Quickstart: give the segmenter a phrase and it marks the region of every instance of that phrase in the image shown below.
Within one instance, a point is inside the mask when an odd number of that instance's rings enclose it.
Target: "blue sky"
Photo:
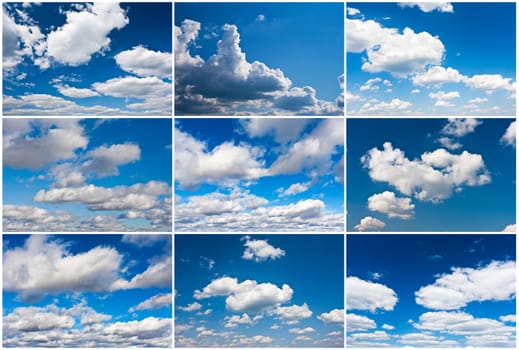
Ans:
[[[175,88],[176,92],[175,113],[181,115],[342,115],[343,94],[339,79],[344,73],[344,8],[342,3],[175,3]]]
[[[516,199],[516,158],[515,137],[516,127],[513,119],[351,119],[347,121],[347,227],[349,231],[486,231],[496,232],[515,229]]]
[[[343,255],[344,235],[186,235],[180,234],[175,236],[175,346],[216,347],[228,346],[249,347],[330,347],[343,347],[344,342]]]
[[[131,3],[121,4],[110,2],[93,4],[79,3],[19,3],[3,4],[3,101],[4,115],[172,115],[172,35],[171,31],[172,3]]]
[[[310,119],[255,118],[251,119],[175,119],[175,231],[195,231],[204,232],[227,231],[307,231],[342,232],[344,228],[344,121],[340,119]]]
[[[347,114],[352,115],[496,115],[515,116],[516,34],[515,3],[488,3],[435,3],[416,5],[412,3],[348,3],[346,20],[347,34]]]
[[[44,119],[4,118],[3,123],[3,228],[7,231],[29,232],[40,231],[54,232],[73,231],[158,231],[167,232],[171,231],[172,139],[172,121],[164,119]]]
[[[3,235],[3,347],[10,347],[147,347],[171,347],[172,285],[171,235],[69,235],[49,236],[41,235]]]
[[[347,344],[356,347],[406,346],[423,347],[515,347],[516,281],[515,252],[516,246],[515,235],[506,234],[488,235],[465,234],[405,235],[353,234],[347,237],[347,273],[346,286],[347,308]]]

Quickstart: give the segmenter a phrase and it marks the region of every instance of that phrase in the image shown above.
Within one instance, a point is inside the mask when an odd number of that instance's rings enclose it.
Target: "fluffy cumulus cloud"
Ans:
[[[456,83],[461,81],[465,79],[463,75],[459,73],[459,71],[455,69],[450,67],[446,68],[441,66],[431,66],[427,71],[414,75],[412,79],[414,85],[434,85],[438,86],[444,83]]]
[[[171,54],[148,49],[142,46],[137,46],[132,49],[120,52],[115,57],[116,63],[125,71],[130,72],[142,77],[153,76],[164,78],[171,77],[172,67],[172,58]]]
[[[175,180],[184,188],[190,188],[199,186],[202,182],[209,183],[216,183],[223,182],[234,179],[244,179],[251,180],[266,175],[266,170],[264,166],[264,161],[260,159],[264,152],[261,148],[244,144],[236,145],[230,142],[223,143],[209,150],[205,143],[180,130],[175,129]]]
[[[375,312],[379,309],[389,311],[393,310],[398,300],[398,298],[394,290],[382,284],[363,280],[357,277],[346,277],[347,310],[368,310],[371,312]]]
[[[464,151],[460,154],[453,154],[443,149],[438,149],[432,152],[423,153],[419,159],[409,160],[403,151],[394,147],[390,142],[385,142],[382,150],[375,148],[370,150],[361,159],[364,167],[368,169],[370,177],[375,181],[386,182],[393,186],[405,195],[413,195],[418,199],[423,201],[440,202],[452,196],[453,190],[460,190],[464,186],[479,186],[489,183],[491,179],[481,155]]]
[[[443,274],[432,284],[420,288],[415,294],[417,304],[422,305],[427,308],[441,310],[452,310],[461,308],[472,302],[509,300],[515,297],[516,290],[515,261],[493,261],[487,265],[477,268],[465,268],[453,267],[451,274]]]
[[[360,231],[374,231],[383,229],[386,225],[384,222],[376,218],[374,218],[370,216],[365,216],[367,217],[362,218],[359,224],[355,225],[355,230]]]
[[[396,77],[405,77],[417,73],[422,73],[427,65],[437,65],[441,63],[445,50],[444,46],[440,39],[426,32],[415,33],[412,28],[405,28],[401,34],[398,29],[392,28],[384,28],[378,23],[372,20],[354,19],[346,18],[347,32],[347,51],[360,53],[365,51],[367,55],[367,59],[362,65],[362,70],[372,73],[387,71]]]
[[[363,104],[360,110],[361,113],[368,113],[376,115],[381,115],[389,113],[393,113],[396,111],[400,111],[405,110],[411,107],[412,103],[408,101],[402,100],[398,98],[395,98],[388,102],[380,101],[376,99],[371,100]]]
[[[375,321],[367,317],[351,313],[346,314],[346,324],[348,332],[365,331],[377,328]]]
[[[251,118],[249,119],[240,119],[240,123],[251,138],[263,137],[268,136],[272,136],[276,142],[283,143],[296,140],[300,135],[308,124],[311,123],[311,119],[293,118]]]
[[[285,323],[290,325],[293,324],[297,324],[300,320],[310,318],[314,312],[311,311],[306,303],[302,305],[280,306],[276,308],[272,313],[278,315],[281,320]]]
[[[83,253],[73,254],[69,252],[66,245],[59,242],[50,240],[46,235],[33,235],[27,239],[24,246],[6,250],[3,259],[3,286],[6,291],[12,291],[19,294],[20,299],[28,301],[40,299],[47,294],[57,294],[65,292],[106,292],[120,289],[160,287],[167,287],[171,285],[171,260],[164,260],[150,265],[144,273],[135,275],[130,282],[124,280],[121,276],[123,257],[118,251],[112,248],[99,246]],[[164,277],[164,270],[169,271],[169,279]]]
[[[177,113],[184,114],[228,114],[240,109],[259,111],[258,107],[266,107],[270,110],[270,114],[297,114],[301,115],[312,114],[326,114],[335,115],[341,113],[341,109],[332,102],[317,99],[315,89],[309,86],[301,87],[292,87],[292,81],[284,75],[283,71],[277,68],[271,68],[259,61],[249,62],[240,46],[240,37],[237,26],[232,24],[226,24],[222,26],[222,36],[217,45],[217,51],[205,61],[198,55],[193,57],[190,52],[190,48],[197,38],[201,27],[200,23],[186,18],[179,27],[175,26],[174,31],[175,63],[175,109]]]
[[[477,119],[469,118],[449,118],[447,124],[442,128],[441,133],[445,135],[458,137],[462,137],[475,131],[475,128],[479,125],[483,123]]]
[[[4,119],[3,124],[3,165],[19,169],[29,169],[34,170],[39,169],[50,163],[66,160],[75,157],[75,151],[86,147],[88,143],[88,139],[84,133],[83,128],[77,119],[38,119],[34,120],[24,119]],[[33,133],[38,133],[40,137],[31,137]]]
[[[516,121],[514,121],[510,123],[510,124],[503,135],[500,140],[504,145],[512,146],[515,147],[516,145]]]
[[[334,309],[330,311],[320,314],[317,318],[322,321],[326,323],[333,323],[344,324],[344,317],[345,313],[343,309]]]
[[[219,296],[226,296],[226,308],[231,311],[238,312],[257,313],[285,303],[291,300],[293,293],[292,287],[284,283],[280,288],[271,283],[259,283],[253,280],[246,280],[238,284],[238,278],[223,277],[214,280],[201,290],[194,291],[194,297],[199,300]]]
[[[202,305],[201,304],[197,302],[194,302],[186,306],[177,306],[177,309],[186,312],[191,312],[200,310],[202,307]]]
[[[375,211],[379,212],[384,213],[390,218],[398,218],[406,220],[411,219],[414,214],[414,204],[412,204],[410,198],[397,198],[393,192],[387,191],[382,192],[384,193],[374,194],[368,198],[368,207],[371,211]],[[377,223],[373,220],[371,220],[372,225],[373,224]]]
[[[242,258],[246,260],[253,260],[257,262],[265,261],[269,259],[274,260],[282,257],[285,255],[285,251],[280,248],[277,248],[271,245],[265,240],[256,240],[252,239],[248,236],[244,237],[245,242],[244,245],[246,248],[243,254]]]

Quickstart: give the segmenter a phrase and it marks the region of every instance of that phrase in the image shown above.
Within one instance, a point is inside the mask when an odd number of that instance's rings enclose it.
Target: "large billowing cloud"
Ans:
[[[464,151],[460,154],[453,154],[441,148],[431,152],[423,153],[420,159],[409,160],[403,151],[394,147],[390,142],[385,142],[382,150],[375,148],[371,149],[360,159],[369,172],[370,177],[375,181],[386,182],[393,186],[405,195],[413,195],[418,199],[424,201],[439,202],[452,196],[453,190],[460,190],[464,186],[479,186],[489,183],[491,179],[481,155]]]
[[[374,312],[379,309],[387,311],[393,310],[398,300],[398,298],[394,290],[382,284],[363,280],[357,277],[346,277],[347,310],[367,310]]]
[[[420,288],[415,294],[417,303],[431,309],[444,310],[451,310],[463,307],[472,302],[509,300],[515,297],[516,290],[515,261],[494,261],[485,266],[477,268],[463,268],[453,267],[451,274],[443,274],[432,284]]]
[[[301,87],[292,87],[292,83],[279,68],[271,68],[259,61],[249,62],[240,46],[240,37],[237,26],[233,24],[226,24],[222,26],[222,36],[217,45],[217,51],[205,61],[199,56],[191,56],[190,47],[198,37],[201,26],[199,22],[188,19],[184,19],[180,27],[175,26],[174,36],[175,58],[175,89],[176,93],[175,102],[175,111],[180,114],[218,114],[242,113],[249,114],[251,110],[257,112],[266,108],[269,114],[336,115],[341,113],[341,109],[331,102],[318,100],[315,89],[309,86]]]

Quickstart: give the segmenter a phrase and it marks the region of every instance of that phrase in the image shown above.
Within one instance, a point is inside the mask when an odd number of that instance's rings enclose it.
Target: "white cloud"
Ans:
[[[509,300],[515,297],[515,261],[510,261],[506,262],[502,261],[493,261],[487,265],[476,269],[470,268],[463,268],[453,267],[451,274],[443,274],[432,284],[420,288],[415,294],[417,304],[431,309],[446,310],[458,309],[472,302]]]
[[[441,133],[445,135],[453,136],[458,137],[462,137],[473,132],[478,125],[482,124],[482,122],[476,119],[470,118],[449,118],[447,124],[442,128]]]
[[[441,63],[445,50],[443,43],[437,38],[426,32],[416,33],[410,28],[405,28],[401,35],[397,29],[391,28],[384,28],[378,23],[372,20],[346,19],[347,47],[347,52],[363,52],[365,49],[367,53],[367,59],[362,65],[362,70],[372,73],[387,71],[396,77],[405,77],[412,74],[422,72],[427,65],[437,65]]]
[[[86,98],[90,97],[99,96],[99,93],[90,89],[84,88],[79,88],[71,87],[67,85],[61,85],[61,84],[55,86],[59,93],[65,96],[73,98]]]
[[[452,103],[447,101],[441,100],[437,100],[434,105],[434,106],[439,107],[445,107],[445,108],[449,107],[453,107],[455,105]]]
[[[352,16],[359,15],[361,13],[360,10],[356,9],[357,8],[347,7],[347,15]]]
[[[364,167],[368,168],[371,179],[377,181],[387,182],[406,195],[413,195],[418,199],[424,201],[439,202],[452,196],[453,189],[460,189],[464,186],[479,186],[489,183],[491,179],[485,166],[482,156],[464,151],[458,155],[450,153],[443,149],[438,149],[432,152],[427,152],[421,155],[421,159],[411,160],[405,157],[405,153],[398,148],[394,148],[390,142],[385,142],[382,150],[374,148],[361,158]]]
[[[142,77],[146,77],[155,76],[161,78],[170,78],[172,71],[172,57],[171,53],[150,50],[142,46],[134,46],[132,49],[120,52],[115,57],[116,63],[124,70]]]
[[[226,142],[219,145],[210,150],[207,149],[207,145],[188,134],[175,128],[175,181],[179,182],[181,188],[191,188],[199,186],[202,182],[209,183],[218,183],[230,180],[252,180],[266,175],[267,171],[264,167],[264,162],[261,158],[264,152],[261,148],[252,146],[245,144],[235,145],[230,142]]]
[[[374,331],[376,332],[369,333],[365,332],[361,333],[354,333],[347,337],[347,347],[388,347],[391,345],[382,342],[390,339],[390,335],[383,331]]]
[[[407,109],[412,105],[409,101],[406,101],[396,98],[388,102],[378,102],[373,101],[367,102],[362,106],[360,112],[361,114],[372,113],[377,114],[394,113],[395,111],[399,111]]]
[[[259,315],[256,315],[256,316],[252,318],[246,313],[245,313],[240,316],[241,315],[226,316],[225,319],[227,321],[224,326],[226,328],[235,328],[239,326],[237,325],[251,325],[255,324],[255,323],[264,316]]]
[[[394,326],[387,324],[383,324],[382,327],[383,329],[388,330],[394,330],[395,328]]]
[[[374,313],[378,309],[389,311],[393,310],[398,300],[398,298],[394,290],[382,284],[368,281],[362,280],[357,277],[346,277],[347,310],[368,310]]]
[[[411,94],[416,94],[420,93],[420,90],[418,89],[413,89],[411,92]]]
[[[421,3],[411,2],[401,2],[398,6],[405,7],[418,7],[421,11],[426,12],[430,12],[434,11],[445,12],[453,13],[454,12],[452,4],[448,2],[425,2]]]
[[[172,261],[171,256],[163,256],[153,260],[147,268],[141,273],[137,274],[129,281],[120,278],[111,285],[111,290],[123,290],[139,288],[149,288],[153,287],[164,288],[170,287],[172,283]]]
[[[39,299],[48,293],[58,293],[68,291],[78,292],[89,291],[109,291],[112,283],[118,278],[123,257],[114,249],[100,246],[83,253],[71,254],[65,245],[52,240],[42,235],[32,235],[26,241],[23,247],[9,249],[4,252],[3,268],[3,290],[18,292],[22,300],[30,300]]]
[[[478,348],[516,348],[516,343],[515,336],[511,335],[497,335],[485,334],[487,335],[469,336],[466,337],[466,345],[471,346]]]
[[[481,103],[488,102],[488,99],[486,98],[481,98],[477,97],[479,98],[475,98],[467,101],[470,103]]]
[[[307,327],[305,328],[293,328],[288,330],[289,333],[298,334],[306,334],[315,332],[315,329],[311,327]]]
[[[103,330],[103,334],[127,338],[135,338],[145,344],[145,339],[160,338],[168,339],[164,344],[171,344],[171,332],[172,324],[171,319],[148,317],[144,319],[125,322],[118,322],[107,325]]]
[[[141,77],[127,76],[125,77],[119,77],[110,79],[104,82],[97,82],[92,84],[92,88],[103,95],[121,98],[128,98],[132,97],[141,99],[162,98],[170,98],[172,91],[171,84],[164,81],[154,76]],[[133,105],[129,105],[130,108]]]
[[[465,77],[459,73],[459,71],[451,67],[445,68],[441,66],[432,66],[425,72],[417,74],[412,77],[413,85],[440,85],[444,83],[454,83],[459,82],[465,79]]]
[[[310,182],[300,183],[295,183],[291,185],[286,189],[281,188],[277,190],[280,192],[280,197],[296,195],[297,194],[305,192],[309,189],[312,184],[311,180]]]
[[[452,312],[441,311],[439,312],[428,312],[421,315],[418,323],[413,323],[413,326],[418,329],[452,334],[457,335],[503,335],[515,333],[515,327],[507,326],[503,323],[494,319],[484,318],[477,318],[465,312],[458,311]]]
[[[375,321],[365,316],[349,313],[346,316],[346,320],[347,332],[351,332],[364,331],[377,328]]]
[[[362,218],[359,224],[355,225],[355,230],[360,231],[367,231],[374,230],[374,231],[383,229],[386,225],[384,222],[378,219],[368,216],[366,217]]]
[[[108,146],[104,145],[98,147],[88,152],[85,157],[88,159],[82,164],[82,170],[87,172],[94,173],[99,177],[112,176],[119,175],[118,167],[140,160],[141,156],[141,150],[138,145],[131,143],[126,143],[124,144],[116,144]]]
[[[448,149],[451,150],[455,150],[459,149],[463,146],[461,143],[457,142],[452,139],[448,137],[439,137],[437,141],[443,146]]]
[[[34,307],[18,307],[8,314],[3,318],[4,332],[14,330],[25,332],[47,331],[56,329],[72,327],[75,323],[74,318],[68,315],[57,313],[58,309],[53,306],[47,306],[46,308]]]
[[[292,298],[293,292],[289,285],[285,284],[280,288],[271,283],[259,283],[252,280],[248,280],[238,283],[237,278],[223,277],[214,280],[201,290],[203,291],[196,290],[193,296],[197,299],[203,299],[218,296],[227,296],[226,301],[226,308],[231,311],[236,312],[249,312],[256,313],[272,307],[280,305],[287,302]]]
[[[202,307],[202,305],[201,304],[197,302],[194,302],[186,306],[177,306],[177,310],[178,309],[185,312],[191,312],[200,310]]]
[[[127,25],[129,21],[124,10],[120,8],[119,4],[113,3],[95,3],[90,5],[84,6],[82,11],[66,11],[66,23],[47,35],[47,47],[46,56],[53,59],[58,62],[73,66],[77,66],[89,62],[92,55],[98,53],[102,54],[109,49],[111,41],[108,36],[113,29],[120,29]]]
[[[154,310],[166,307],[172,304],[172,293],[164,293],[162,294],[158,294],[151,297],[138,304],[138,305],[129,309],[129,312],[134,312],[138,310]]]
[[[404,345],[414,347],[438,347],[442,348],[455,347],[459,347],[460,345],[457,341],[453,340],[445,340],[444,337],[438,337],[433,335],[421,333],[410,333],[401,335],[399,342]]]
[[[334,309],[330,311],[322,313],[317,317],[320,320],[326,323],[333,323],[344,324],[344,316],[345,314],[344,309]]]
[[[503,135],[500,140],[500,142],[506,145],[515,147],[516,143],[516,121],[514,121],[510,123],[510,124]]]
[[[439,91],[434,93],[429,93],[429,95],[428,96],[434,99],[441,100],[447,100],[461,97],[458,91],[451,91],[449,92]]]
[[[244,245],[246,248],[243,254],[242,258],[246,260],[253,260],[257,262],[265,261],[269,259],[275,260],[284,256],[285,255],[285,251],[279,248],[277,248],[271,245],[265,240],[252,240],[249,236],[245,236],[245,241]]]
[[[516,230],[516,224],[512,224],[508,225],[504,228],[502,232],[514,232],[515,234]]]
[[[33,170],[40,169],[46,165],[57,161],[70,159],[75,157],[75,151],[79,149],[85,149],[89,140],[84,134],[83,128],[77,119],[39,119],[35,120],[27,119],[3,119],[3,158],[4,166],[16,168],[27,168]],[[30,136],[37,132],[39,136]]]
[[[507,322],[516,323],[516,315],[506,315],[504,316],[500,316],[499,319],[503,322]]]
[[[476,74],[470,78],[466,77],[464,81],[467,86],[476,89],[480,89],[490,91],[497,90],[501,89],[509,91],[515,91],[515,83],[513,83],[511,78],[505,78],[499,74]]]
[[[402,219],[407,220],[412,218],[414,214],[414,204],[412,204],[410,198],[397,198],[393,192],[387,191],[382,192],[384,193],[374,194],[368,198],[368,207],[371,211],[375,211],[387,214],[389,218],[398,218]]]
[[[279,157],[271,166],[268,173],[272,175],[300,173],[303,170],[311,171],[312,170],[317,171],[318,174],[322,174],[330,170],[332,163],[331,159],[332,155],[339,153],[339,147],[344,145],[344,134],[345,128],[343,120],[330,118],[322,121],[311,133],[300,140],[292,144],[287,152]]]
[[[290,325],[291,324],[297,324],[300,320],[310,318],[314,312],[311,311],[306,303],[302,305],[280,306],[276,308],[273,312],[274,314],[278,315],[281,320],[285,323]]]
[[[372,91],[376,91],[380,89],[380,87],[375,84],[383,82],[381,81],[383,80],[379,77],[376,78],[373,78],[366,81],[359,89],[361,91],[367,91],[365,90]]]

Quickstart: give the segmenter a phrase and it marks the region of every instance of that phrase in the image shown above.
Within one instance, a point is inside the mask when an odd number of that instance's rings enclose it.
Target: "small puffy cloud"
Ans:
[[[150,50],[142,46],[134,46],[132,49],[120,52],[115,56],[115,60],[119,67],[124,70],[142,77],[154,76],[162,78],[166,78],[171,77],[172,69],[172,57],[171,53]]]
[[[259,283],[253,280],[248,280],[238,283],[237,278],[223,277],[214,280],[201,290],[203,291],[196,290],[193,296],[197,299],[203,299],[218,296],[226,296],[226,308],[231,311],[238,312],[257,313],[269,308],[280,305],[287,302],[292,298],[293,292],[289,285],[285,284],[280,288],[271,283]]]
[[[442,128],[441,133],[445,135],[458,137],[462,137],[473,132],[478,125],[482,124],[482,122],[476,119],[470,118],[449,118],[447,124]]]
[[[246,248],[243,254],[242,258],[246,260],[253,260],[257,262],[265,261],[269,259],[275,260],[284,256],[286,252],[280,248],[277,248],[271,245],[265,240],[256,240],[252,239],[248,236],[246,236],[244,245]]]
[[[59,93],[65,96],[73,98],[86,98],[90,97],[99,96],[99,93],[90,89],[84,88],[77,88],[71,87],[67,85],[57,85],[55,86]]]
[[[402,219],[407,220],[412,218],[414,214],[414,204],[412,204],[410,198],[397,198],[393,192],[387,191],[382,192],[384,193],[374,194],[368,198],[368,207],[371,211],[375,211],[379,212],[384,213],[390,218],[398,218]]]
[[[504,228],[502,232],[514,232],[515,234],[516,230],[516,224],[512,224],[508,225]],[[5,209],[5,206],[4,207]]]
[[[390,340],[390,336],[387,332],[378,330],[373,332],[368,332],[354,333],[347,337],[346,343],[347,347],[391,347],[388,343],[383,342]]]
[[[100,146],[88,152],[85,157],[88,159],[82,164],[82,170],[90,173],[94,173],[99,177],[111,176],[118,175],[119,173],[118,167],[140,160],[141,156],[141,150],[138,145],[130,143],[126,143],[124,144],[116,144],[108,146]]]
[[[171,96],[171,84],[164,81],[154,76],[141,77],[125,76],[110,79],[104,82],[97,82],[92,84],[92,88],[96,91],[104,95],[113,97],[124,98],[131,98],[129,97],[144,99],[148,98],[150,99],[154,98],[167,97]],[[129,105],[130,109],[133,105]]]
[[[129,312],[133,312],[143,310],[154,310],[166,307],[172,304],[172,293],[164,293],[155,295],[150,298],[143,301],[136,306],[129,309]]]
[[[306,303],[302,305],[280,306],[275,309],[272,313],[277,314],[284,323],[289,324],[297,324],[300,320],[312,317],[313,312],[311,311]]]
[[[396,98],[388,102],[380,102],[370,101],[363,104],[360,110],[360,114],[376,114],[395,113],[395,111],[399,111],[407,109],[412,105],[409,101],[401,100]]]
[[[156,287],[163,288],[170,287],[172,282],[172,261],[171,256],[164,256],[153,260],[146,270],[132,277],[132,279],[128,281],[124,279],[119,279],[110,286],[111,290],[123,290],[139,288],[145,289],[147,288]]]
[[[430,12],[434,11],[445,12],[453,13],[454,12],[452,4],[448,2],[426,2],[422,3],[410,2],[401,2],[398,6],[405,7],[418,7],[421,11],[426,12]]]
[[[334,309],[330,311],[322,313],[317,317],[320,320],[326,323],[333,323],[344,324],[344,316],[345,314],[344,309]]]
[[[186,306],[177,306],[177,309],[187,312],[191,312],[199,310],[203,307],[202,306],[201,304],[197,302],[194,302]]]
[[[434,105],[434,106],[439,107],[445,107],[445,108],[449,107],[453,107],[455,105],[452,103],[447,101],[441,100],[437,100]]]
[[[460,149],[463,145],[460,143],[455,141],[449,137],[439,137],[437,141],[443,146],[448,149],[451,150],[455,150]]]
[[[388,330],[394,330],[395,328],[394,326],[387,324],[383,324],[382,327],[383,329]]]
[[[386,225],[384,222],[378,219],[368,216],[366,217],[362,218],[359,224],[355,225],[355,230],[360,231],[375,231],[383,229]]]
[[[504,316],[500,316],[499,319],[503,322],[507,322],[516,323],[516,315],[506,315]]]
[[[361,14],[360,10],[356,9],[357,8],[347,7],[347,15],[352,16],[358,15]]]
[[[372,91],[376,91],[380,89],[381,88],[377,85],[375,84],[383,82],[382,81],[382,79],[378,77],[377,78],[373,78],[366,81],[359,89],[361,91],[367,91],[365,90]]]
[[[286,189],[281,188],[278,190],[280,197],[296,195],[297,194],[305,192],[309,189],[312,184],[311,180],[310,182],[300,183],[295,183],[291,185]]]
[[[489,183],[491,179],[481,155],[464,151],[460,154],[452,154],[443,149],[438,149],[432,152],[423,153],[420,159],[410,160],[406,157],[404,152],[398,148],[394,148],[390,142],[385,142],[382,150],[375,148],[371,149],[361,159],[363,166],[369,169],[369,174],[372,180],[386,182],[393,186],[406,196],[414,195],[416,199],[436,203],[451,197],[454,189],[460,189],[464,186],[479,186]]]
[[[458,341],[452,340],[447,340],[443,337],[438,337],[433,335],[421,333],[408,333],[402,335],[398,342],[406,346],[417,347],[441,347],[439,348],[459,347],[460,345]]]
[[[479,89],[490,91],[499,90],[501,89],[509,91],[515,91],[515,83],[513,83],[511,78],[506,78],[499,74],[478,74],[480,75],[475,75],[469,78],[467,76],[464,80],[465,84],[470,88]]]
[[[375,321],[365,316],[349,313],[346,316],[346,320],[347,332],[367,331],[368,330],[377,328]]]
[[[369,310],[370,312],[374,312],[378,309],[389,311],[393,310],[394,307],[398,301],[398,298],[394,290],[382,284],[363,280],[357,277],[346,277],[347,310]]]
[[[516,121],[512,121],[501,138],[500,141],[502,144],[515,147],[516,145]]]
[[[411,94],[416,94],[420,93],[420,90],[418,89],[413,89],[411,92]]]
[[[422,86],[425,85],[440,85],[444,83],[454,83],[459,82],[465,79],[463,75],[459,73],[459,71],[450,67],[446,68],[441,66],[432,66],[426,71],[422,73],[417,74],[412,77],[413,84]]]
[[[472,302],[509,300],[515,297],[516,290],[515,261],[493,261],[487,265],[477,268],[463,268],[453,267],[450,274],[443,274],[432,284],[420,288],[415,294],[416,303],[423,306],[431,309],[444,310],[451,310],[463,307]]]
[[[84,130],[77,119],[3,119],[3,164],[6,166],[20,169],[24,168],[34,170],[39,169],[51,163],[69,159],[76,157],[75,151],[79,149],[84,149],[88,144],[89,140],[84,134]],[[36,134],[39,136],[30,136]]]
[[[311,333],[315,332],[315,329],[311,327],[308,327],[304,328],[293,328],[288,330],[289,333],[298,334],[304,334]]]
[[[245,313],[240,316],[241,315],[226,316],[225,318],[226,322],[224,326],[226,328],[235,328],[239,326],[240,325],[251,325],[255,324],[255,323],[264,316],[259,315],[256,315],[256,316],[252,318],[246,313]]]
[[[75,66],[87,63],[94,54],[98,53],[102,54],[109,49],[111,41],[108,35],[115,29],[121,29],[130,22],[124,10],[116,3],[95,3],[82,7],[81,11],[70,10],[65,12],[66,18],[66,23],[62,26],[49,33],[47,37],[47,47],[46,56],[60,63]]]
[[[434,99],[441,100],[447,100],[461,97],[458,91],[451,91],[449,92],[439,91],[434,93],[429,93],[429,95],[428,96]]]

